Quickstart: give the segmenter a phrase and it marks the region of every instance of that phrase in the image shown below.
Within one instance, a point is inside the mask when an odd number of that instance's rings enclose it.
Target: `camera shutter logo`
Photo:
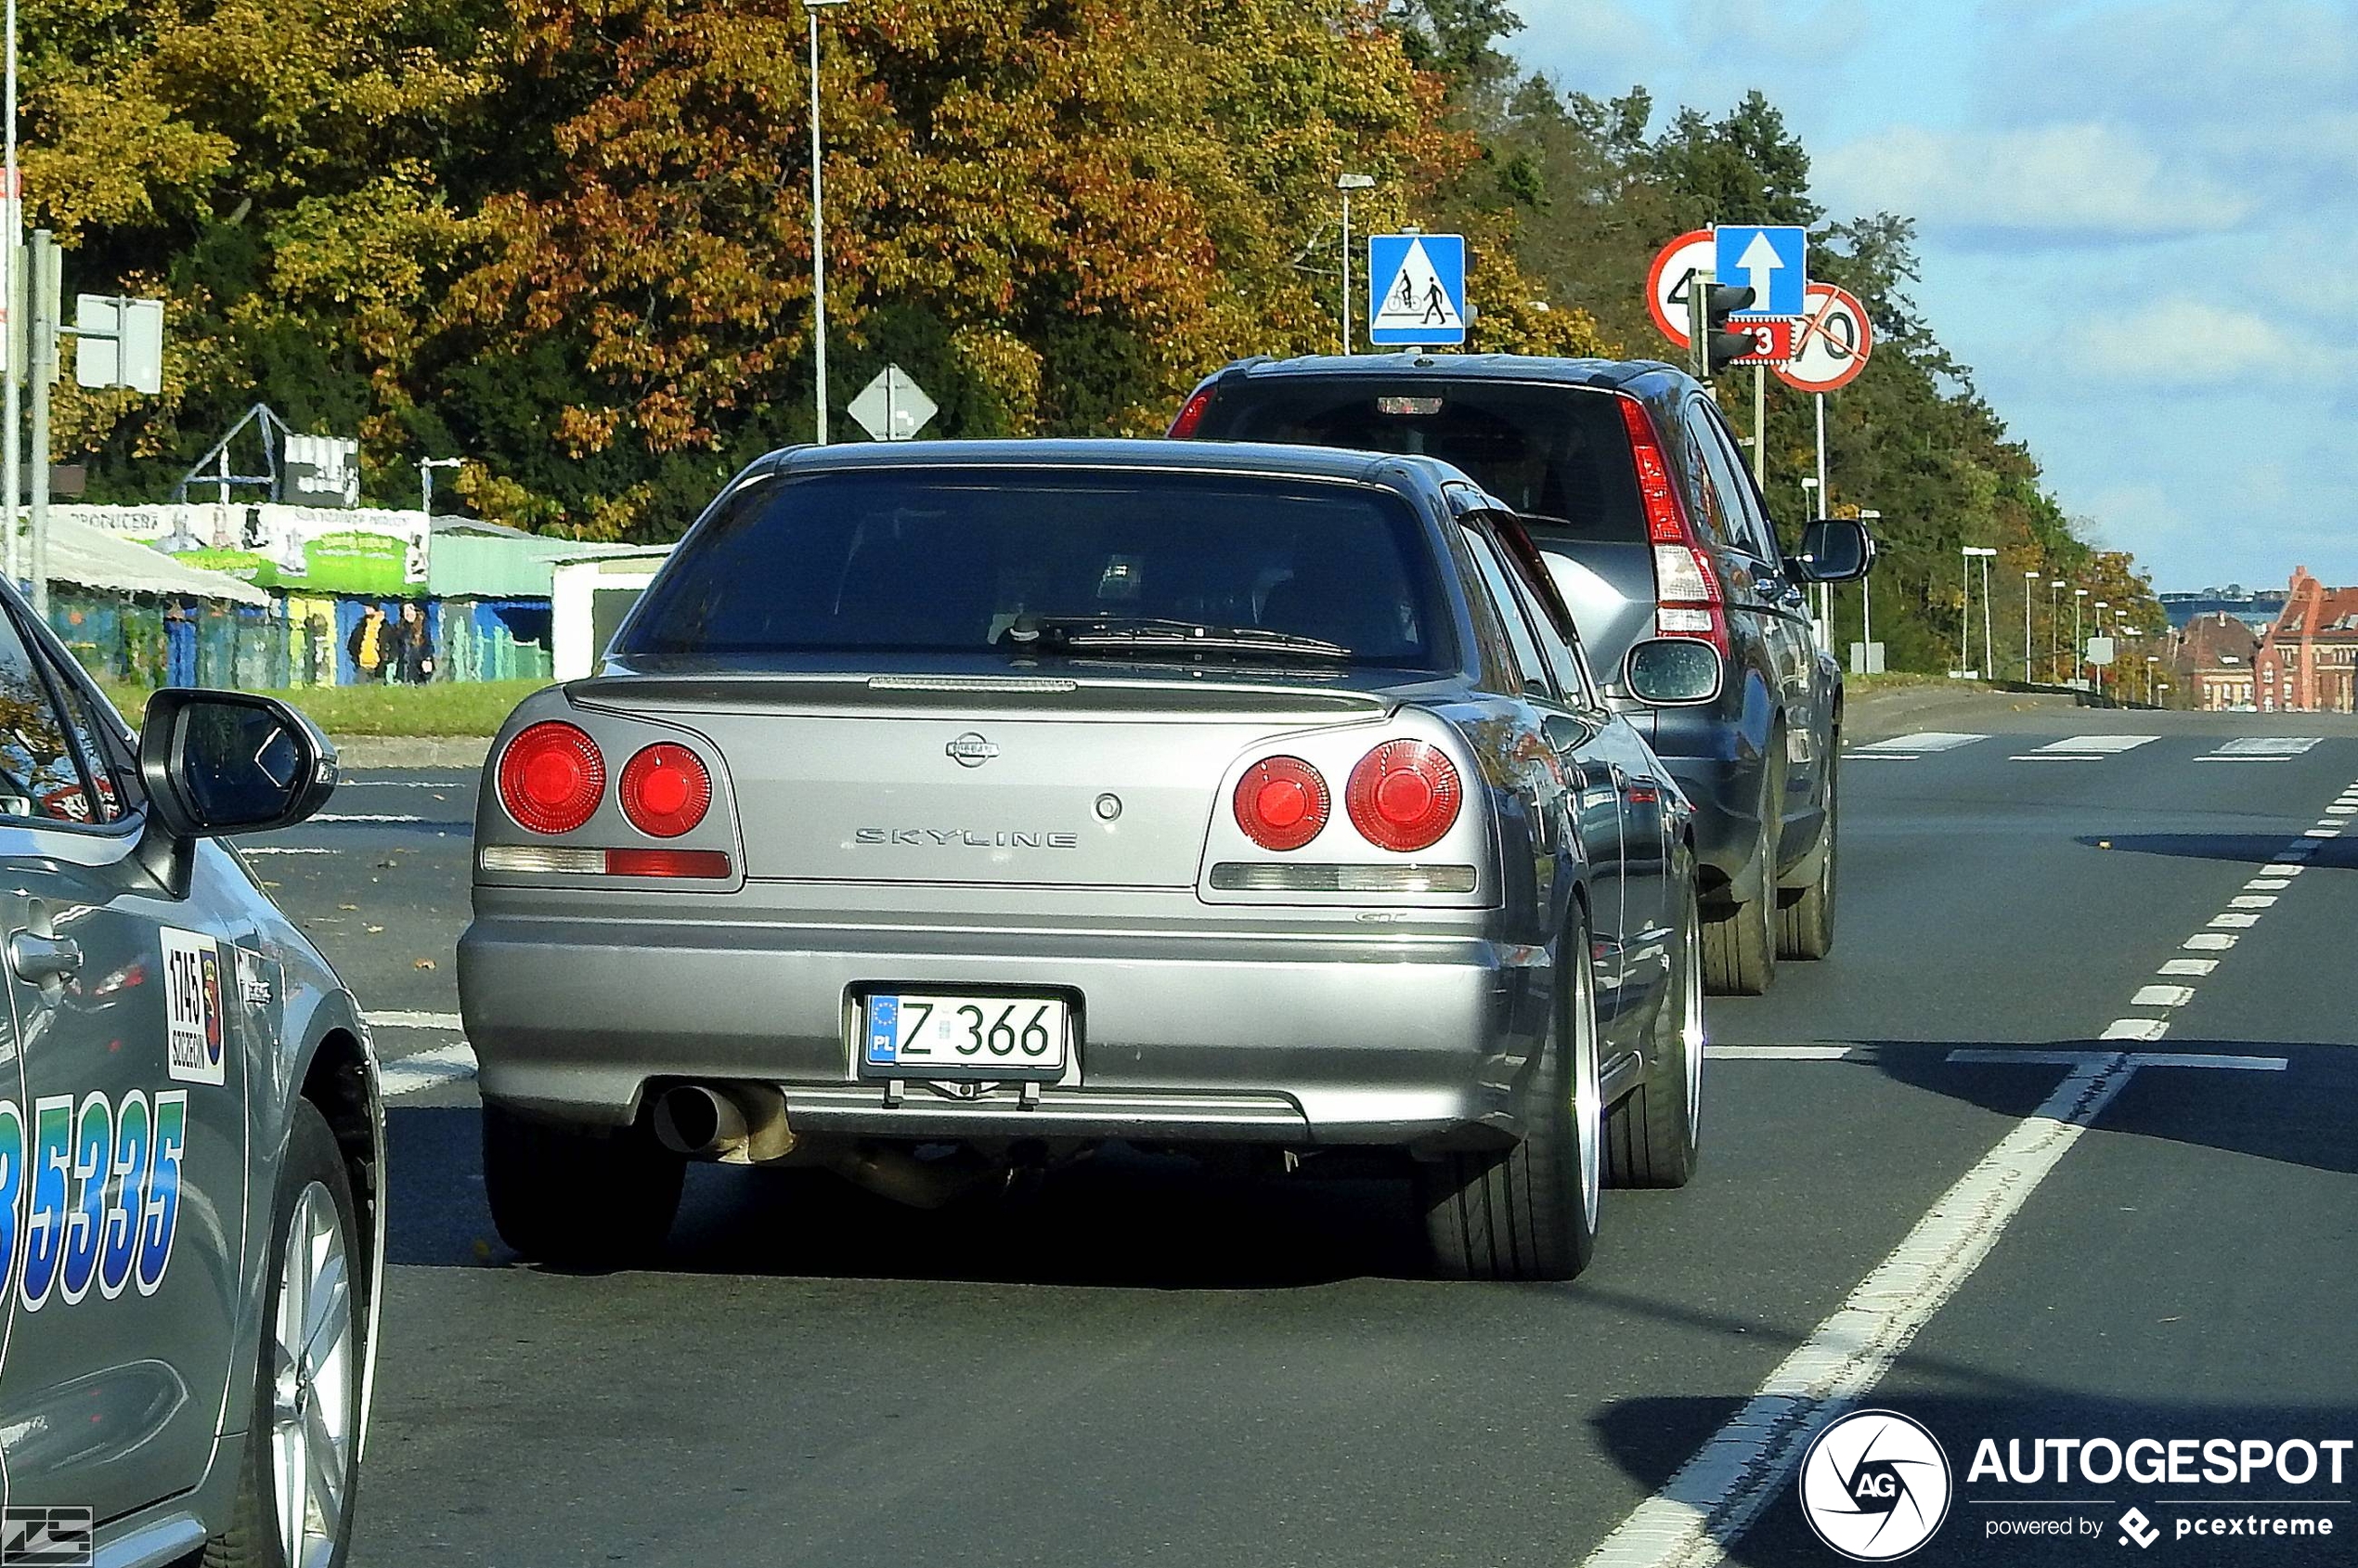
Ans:
[[[1813,1441],[1800,1468],[1799,1493],[1805,1517],[1819,1538],[1838,1554],[1858,1562],[1889,1562],[1908,1555],[1932,1537],[1946,1518],[1952,1498],[1953,1478],[1944,1452],[1928,1430],[1910,1418],[1888,1410],[1860,1410],[1832,1422]]]

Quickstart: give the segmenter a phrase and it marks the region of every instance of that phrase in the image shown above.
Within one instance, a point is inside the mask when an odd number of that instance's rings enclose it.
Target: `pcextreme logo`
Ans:
[[[1802,1464],[1798,1485],[1804,1515],[1820,1540],[1838,1554],[1858,1562],[1881,1562],[1906,1557],[1937,1534],[1948,1513],[1954,1487],[1946,1454],[1927,1429],[1910,1418],[1885,1409],[1855,1411],[1830,1423],[1812,1443]]]

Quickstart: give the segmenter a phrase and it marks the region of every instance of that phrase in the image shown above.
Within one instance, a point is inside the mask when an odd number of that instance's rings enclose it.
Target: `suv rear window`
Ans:
[[[1315,481],[1171,472],[1068,473],[1029,469],[875,469],[817,473],[757,485],[685,539],[652,585],[615,647],[626,658],[816,654],[1012,654],[1018,616],[1168,629],[1171,623],[1285,633],[1349,649],[1348,664],[1433,671],[1454,668],[1454,650],[1427,534],[1405,499],[1380,489]],[[1172,654],[1134,648],[1090,656],[1149,663]]]
[[[1585,538],[1643,542],[1647,534],[1625,429],[1614,395],[1584,389],[1500,382],[1290,376],[1243,377],[1218,391],[1197,430],[1199,437],[1310,445],[1431,456],[1458,467],[1513,511],[1571,522]]]

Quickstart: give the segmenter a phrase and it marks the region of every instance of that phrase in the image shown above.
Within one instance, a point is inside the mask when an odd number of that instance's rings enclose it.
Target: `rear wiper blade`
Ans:
[[[1154,653],[1188,652],[1288,654],[1338,660],[1350,659],[1352,649],[1320,639],[1259,628],[1224,626],[1164,617],[1037,616],[1020,616],[1002,636],[1011,651],[1021,653],[1131,650]]]

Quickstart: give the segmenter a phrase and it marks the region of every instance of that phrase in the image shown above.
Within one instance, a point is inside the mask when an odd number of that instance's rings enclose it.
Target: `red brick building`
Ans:
[[[2256,662],[2262,639],[2247,623],[2223,611],[2198,615],[2178,634],[2171,661],[2180,688],[2195,706],[2205,711],[2229,711],[2257,706]]]
[[[2358,588],[2328,589],[2300,567],[2296,567],[2285,607],[2261,641],[2256,657],[2258,706],[2263,711],[2358,712]]]

